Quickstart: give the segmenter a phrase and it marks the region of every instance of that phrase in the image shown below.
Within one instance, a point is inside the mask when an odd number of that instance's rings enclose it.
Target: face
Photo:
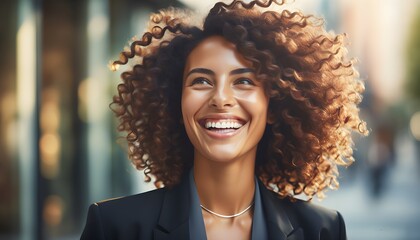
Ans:
[[[192,51],[187,59],[184,73],[182,99],[182,110],[183,120],[187,134],[194,147],[195,160],[201,158],[213,161],[225,162],[237,159],[251,158],[255,160],[257,145],[263,135],[267,120],[268,98],[265,94],[262,82],[259,82],[255,75],[251,64],[238,52],[233,44],[218,36],[214,36],[205,39],[196,47]]]

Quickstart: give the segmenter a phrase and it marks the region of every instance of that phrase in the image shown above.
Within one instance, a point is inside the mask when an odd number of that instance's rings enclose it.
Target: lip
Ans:
[[[201,128],[206,134],[212,138],[219,139],[224,139],[229,138],[239,133],[247,123],[247,121],[240,117],[228,114],[211,114],[199,119],[198,122]],[[224,120],[233,120],[241,123],[242,125],[243,126],[235,130],[229,129],[218,131],[213,131],[209,130],[204,126],[206,121],[208,121],[209,120],[217,121]]]

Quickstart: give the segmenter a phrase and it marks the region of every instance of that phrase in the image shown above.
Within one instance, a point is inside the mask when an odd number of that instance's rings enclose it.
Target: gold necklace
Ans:
[[[200,207],[204,210],[208,212],[209,212],[209,213],[222,218],[232,218],[237,217],[245,213],[246,212],[253,206],[254,202],[254,200],[249,206],[240,212],[232,215],[223,215],[215,212],[207,208],[200,204]]]

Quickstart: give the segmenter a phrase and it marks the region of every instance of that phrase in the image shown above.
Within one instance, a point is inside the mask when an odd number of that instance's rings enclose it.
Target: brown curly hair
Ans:
[[[359,77],[352,60],[346,58],[345,35],[336,35],[325,31],[322,20],[299,12],[266,10],[276,1],[271,0],[265,3],[254,1],[247,3],[236,0],[229,4],[217,2],[204,19],[202,26],[192,24],[190,19],[191,13],[174,9],[163,10],[151,16],[148,30],[141,39],[131,43],[130,49],[121,53],[119,60],[114,62],[112,66],[124,65],[131,59],[139,59],[132,68],[122,73],[122,82],[118,87],[118,95],[114,97],[111,106],[120,121],[118,130],[127,132],[129,157],[137,169],[144,170],[146,181],[151,181],[151,176],[155,177],[154,182],[157,187],[171,187],[177,184],[193,163],[193,148],[181,123],[181,96],[184,65],[188,55],[195,46],[206,37],[218,35],[235,44],[238,51],[253,64],[258,78],[263,82],[269,100],[269,113],[273,120],[273,124],[268,124],[258,147],[256,165],[256,173],[266,186],[284,197],[303,193],[311,198],[316,194],[321,198],[327,187],[338,188],[338,165],[350,165],[353,161],[351,131],[367,135],[366,123],[359,119],[359,105],[364,86]]]

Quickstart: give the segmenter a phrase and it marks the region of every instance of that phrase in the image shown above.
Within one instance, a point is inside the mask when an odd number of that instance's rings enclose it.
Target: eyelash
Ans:
[[[201,77],[194,79],[191,83],[191,85],[201,84],[205,84],[212,85],[210,81],[208,79]]]
[[[235,84],[240,84],[244,82],[244,81],[248,81],[247,82],[245,85],[255,85],[253,81],[251,79],[247,78],[241,78],[237,80],[236,79]]]
[[[210,80],[207,79],[203,77],[198,77],[191,82],[191,86],[198,84],[203,85],[208,85],[212,86],[213,85]],[[234,84],[238,84],[249,85],[255,86],[254,82],[251,79],[247,78],[240,78],[236,80]],[[245,82],[247,83],[244,83]]]

